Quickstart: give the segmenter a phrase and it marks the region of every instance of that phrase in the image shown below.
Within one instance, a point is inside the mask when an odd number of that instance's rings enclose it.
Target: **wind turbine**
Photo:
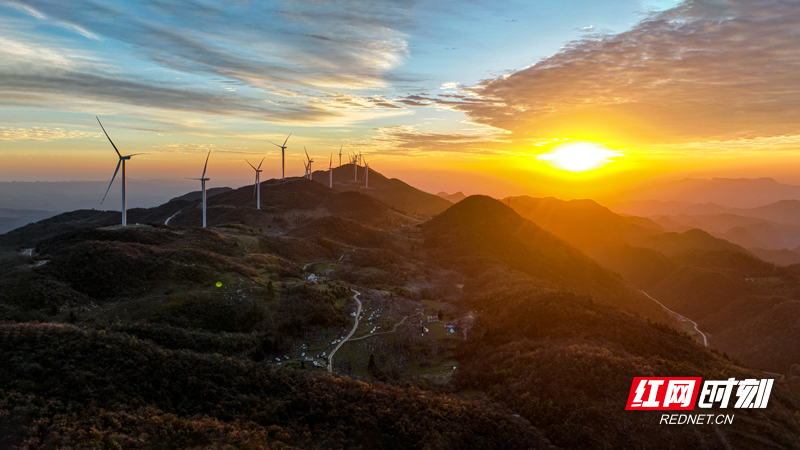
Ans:
[[[262,171],[260,168],[265,158],[262,158],[262,160],[257,168],[250,163],[246,159],[246,161],[255,171],[255,178],[254,187],[255,191],[253,195],[257,197],[257,209],[260,210],[260,174]]]
[[[353,155],[351,159],[352,163],[354,166],[354,181],[357,181],[358,157],[354,152]]]
[[[209,150],[207,157],[204,167],[203,174],[202,172],[201,178],[186,178],[188,179],[197,180],[201,181],[202,193],[203,217],[203,228],[206,228],[207,223],[206,218],[206,205],[207,201],[206,190],[206,181],[210,180],[209,178],[205,178],[205,172],[206,174],[208,160],[210,156],[210,152]]]
[[[287,148],[286,144],[288,140],[291,135],[291,132],[287,137],[283,145],[279,145],[274,143],[270,141],[269,142],[278,147],[281,148],[282,152],[281,154],[282,158],[282,180],[286,179],[285,178],[285,149]]]
[[[310,180],[312,179],[311,165],[314,161],[310,158],[304,145],[304,151],[305,151],[308,163],[306,169],[306,178]]]
[[[332,173],[332,153],[331,156],[329,163],[329,188],[332,188],[332,180],[333,182]],[[341,152],[340,154],[340,159],[341,157]]]
[[[120,168],[122,165],[122,177],[121,181],[122,189],[122,202],[121,206],[122,222],[122,226],[127,226],[126,193],[126,174],[125,161],[130,160],[132,156],[140,155],[142,153],[124,156],[120,153],[102,125],[98,117],[96,116],[97,120],[109,141],[119,157],[119,161],[106,192],[101,203],[103,203]]]
[[[342,150],[343,146],[344,145],[340,146],[339,159],[339,167],[341,167],[342,163]]]
[[[367,162],[365,162],[365,188],[369,189],[368,181],[369,167],[369,163]]]

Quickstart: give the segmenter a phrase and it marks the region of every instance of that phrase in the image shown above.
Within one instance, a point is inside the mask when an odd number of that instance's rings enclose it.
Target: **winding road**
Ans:
[[[349,334],[333,349],[328,357],[328,372],[333,374],[333,358],[335,354],[339,349],[355,332],[359,323],[359,321],[362,309],[362,304],[358,297],[361,293],[351,288],[354,293],[353,298],[358,304],[354,325]]]
[[[681,314],[675,312],[665,306],[660,302],[652,297],[644,291],[640,290],[640,292],[647,296],[649,298],[657,303],[664,309],[680,318],[684,319],[693,324],[695,330],[701,335],[703,339],[703,345],[708,348],[707,337],[703,332],[699,330],[697,323],[687,318]]]
[[[165,220],[164,225],[168,225],[169,221],[180,213],[180,210]]]

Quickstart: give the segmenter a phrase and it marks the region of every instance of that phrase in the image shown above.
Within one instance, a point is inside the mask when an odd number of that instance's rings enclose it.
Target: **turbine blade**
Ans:
[[[248,160],[245,161],[255,170],[257,170],[255,166],[254,167],[251,163],[250,164]]]
[[[254,182],[254,190],[253,197],[255,197],[257,193],[258,187],[258,172],[256,172],[256,176]]]
[[[116,168],[106,192],[101,202],[102,205],[112,185],[116,175],[118,172],[121,165],[122,160],[120,159],[117,164]]]
[[[114,149],[117,153],[120,158],[122,158],[122,156],[111,139],[110,138],[103,126],[98,117],[96,115],[96,118],[101,127],[101,128],[109,141]]]
[[[201,178],[205,178],[206,171],[207,167],[208,160],[210,156],[210,152],[212,151],[209,151],[207,157],[204,168],[203,173],[201,177]]]
[[[146,154],[148,153],[135,153],[137,154],[126,155],[129,157],[136,156]]]
[[[265,159],[265,156],[260,163],[257,169],[255,170],[259,170]]]
[[[307,158],[310,162],[310,158],[309,157],[306,149],[304,145],[304,150]]]
[[[284,147],[288,141],[288,140],[292,133],[290,133],[287,137],[284,143],[283,144]]]
[[[267,141],[270,143],[280,148],[283,148],[279,145],[274,143],[275,142]]]

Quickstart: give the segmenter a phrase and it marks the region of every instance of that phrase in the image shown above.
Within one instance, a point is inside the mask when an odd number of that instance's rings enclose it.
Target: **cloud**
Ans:
[[[205,154],[212,150],[213,153],[234,154],[260,156],[266,154],[270,154],[270,152],[266,152],[262,149],[255,150],[251,150],[245,147],[237,147],[227,146],[220,148],[214,144],[202,143],[171,143],[169,144],[159,145],[151,147],[153,153],[198,153]]]
[[[436,97],[434,102],[466,113],[473,121],[512,131],[519,137],[580,135],[637,142],[700,142],[708,140],[724,141],[786,135],[796,133],[800,107],[800,51],[797,31],[800,27],[800,2],[777,0],[710,0],[686,2],[679,7],[649,16],[629,31],[614,35],[592,36],[565,46],[564,50],[528,68],[486,81],[467,89],[452,82],[442,87],[462,97]]]
[[[279,2],[277,7],[260,2],[210,2],[198,0],[173,1],[155,0],[125,3],[90,0],[73,0],[68,9],[58,0],[31,0],[24,3],[7,0],[3,3],[36,12],[38,18],[72,25],[83,34],[103,37],[132,45],[144,56],[159,64],[176,70],[199,74],[214,74],[251,83],[340,88],[377,87],[385,84],[384,74],[402,62],[408,52],[404,34],[392,27],[406,22],[407,9],[401,2],[339,1],[322,2],[294,1]]]
[[[0,103],[11,105],[49,107],[53,109],[84,112],[112,109],[118,111],[128,110],[122,104],[145,108],[205,115],[232,116],[276,123],[299,123],[335,121],[342,122],[350,111],[383,110],[395,110],[403,108],[380,97],[364,97],[350,94],[281,90],[275,100],[270,100],[250,90],[243,94],[235,91],[246,84],[242,81],[215,79],[203,86],[187,85],[177,80],[153,80],[142,76],[121,74],[117,69],[79,52],[71,54],[69,50],[54,43],[36,43],[15,39],[0,37],[0,58],[5,62],[0,68]]]
[[[88,47],[78,37],[66,40],[57,34],[39,33],[40,24],[33,28],[22,19],[0,19],[0,26],[9,31],[0,38],[0,103],[63,111],[113,111],[157,117],[168,111],[198,115],[229,116],[274,123],[340,125],[383,115],[402,113],[404,106],[382,98],[340,91],[369,90],[386,85],[387,72],[400,64],[408,53],[403,33],[394,29],[406,23],[405,5],[401,2],[348,1],[349,9],[336,2],[280,2],[276,8],[255,2],[211,2],[195,0],[180,2],[153,0],[123,4],[90,0],[74,0],[67,9],[56,0],[33,0],[26,2],[0,0],[0,6],[10,6],[37,21],[70,28],[86,37],[101,39],[108,45]]]
[[[439,154],[457,153],[479,155],[489,155],[512,154],[501,148],[506,134],[503,131],[480,126],[460,132],[448,133],[438,133],[420,130],[413,126],[387,126],[372,130],[374,134],[366,141],[353,143],[352,145],[366,147],[373,153],[388,155],[421,156],[431,156]]]
[[[60,128],[50,128],[38,127],[22,128],[0,127],[0,141],[16,141],[21,140],[48,141],[64,139],[85,138],[95,138],[104,136],[100,133],[76,131],[77,130],[67,130]]]

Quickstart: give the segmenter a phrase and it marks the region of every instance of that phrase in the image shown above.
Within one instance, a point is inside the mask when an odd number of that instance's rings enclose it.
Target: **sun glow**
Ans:
[[[608,163],[614,157],[622,156],[621,152],[607,149],[598,144],[588,143],[567,143],[557,147],[550,153],[539,155],[538,159],[544,161],[557,168],[574,172],[583,172],[601,167]]]

